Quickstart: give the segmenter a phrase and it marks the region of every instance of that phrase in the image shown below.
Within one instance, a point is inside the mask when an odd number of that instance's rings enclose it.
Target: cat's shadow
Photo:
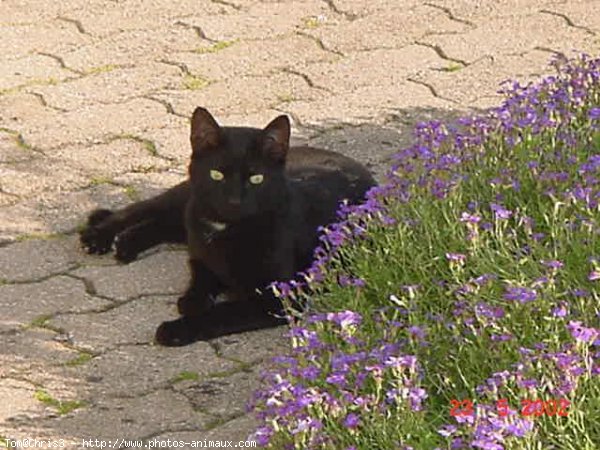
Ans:
[[[416,123],[437,120],[447,123],[451,123],[462,117],[485,114],[485,110],[478,109],[458,110],[431,108],[392,108],[382,112],[380,117],[375,120],[365,117],[363,123],[350,122],[332,119],[322,121],[317,124],[296,124],[297,133],[293,136],[293,141],[304,144],[324,148],[345,154],[367,165],[379,182],[383,181],[387,170],[391,164],[391,157],[400,150],[409,146],[414,141],[413,134]]]

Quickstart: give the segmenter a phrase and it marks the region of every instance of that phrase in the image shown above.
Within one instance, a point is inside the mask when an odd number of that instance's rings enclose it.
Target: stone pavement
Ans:
[[[553,54],[578,50],[600,54],[600,1],[502,0],[316,0],[294,1],[226,0],[63,0],[1,0],[0,5],[0,373],[0,438],[64,439],[71,448],[82,448],[81,439],[245,439],[254,424],[244,408],[266,359],[287,347],[282,329],[248,333],[181,348],[161,348],[152,344],[154,329],[161,321],[175,316],[174,301],[185,285],[187,276],[184,249],[162,246],[127,266],[118,265],[109,257],[89,257],[80,251],[75,233],[88,211],[98,206],[115,207],[153,194],[184,179],[189,152],[187,119],[196,105],[208,106],[221,123],[263,126],[282,111],[293,117],[295,140],[327,147],[357,157],[380,174],[390,154],[410,141],[410,128],[417,120],[451,117],[497,104],[498,83],[508,78],[532,79],[548,72],[547,62]]]

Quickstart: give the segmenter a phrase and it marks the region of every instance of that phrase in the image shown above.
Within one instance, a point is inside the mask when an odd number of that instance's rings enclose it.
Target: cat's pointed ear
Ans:
[[[279,115],[264,128],[263,133],[262,149],[265,154],[274,161],[283,163],[285,161],[289,147],[290,135],[290,123],[288,117],[285,115]]]
[[[220,127],[212,115],[205,108],[197,107],[193,113],[191,120],[191,145],[194,154],[217,148],[219,143],[220,133]]]

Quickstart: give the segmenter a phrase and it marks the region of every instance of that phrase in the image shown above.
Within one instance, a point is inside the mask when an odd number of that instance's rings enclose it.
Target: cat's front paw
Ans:
[[[99,209],[94,211],[89,215],[87,223],[85,227],[80,233],[80,241],[84,249],[91,254],[103,254],[110,251],[114,238],[114,233],[104,227],[103,228],[103,223],[112,216],[113,212],[105,209]]]
[[[130,230],[132,229],[128,229],[116,235],[115,242],[115,258],[120,262],[125,263],[129,263],[135,260],[139,254],[138,247],[136,244],[136,237],[135,233]]]
[[[209,311],[213,304],[212,300],[207,296],[201,295],[192,291],[188,291],[177,300],[177,307],[178,311],[182,316],[189,317],[198,317]]]
[[[188,345],[199,340],[204,340],[207,338],[201,331],[199,322],[182,317],[176,320],[163,322],[157,329],[155,335],[155,340],[158,344],[171,347]]]

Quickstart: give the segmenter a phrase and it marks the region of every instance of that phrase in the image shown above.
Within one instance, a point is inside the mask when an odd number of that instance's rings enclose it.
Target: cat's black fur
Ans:
[[[313,249],[317,244],[317,227],[333,222],[340,200],[347,199],[352,203],[360,201],[374,181],[368,170],[356,161],[334,152],[306,147],[289,147],[290,125],[286,116],[279,116],[263,129],[239,127],[220,127],[207,110],[198,107],[192,116],[191,133],[192,154],[188,180],[153,198],[138,202],[116,211],[96,210],[90,214],[86,228],[81,233],[81,242],[89,253],[107,253],[115,241],[116,259],[129,263],[141,252],[162,242],[187,242],[191,279],[188,289],[178,301],[179,319],[161,324],[156,331],[156,339],[160,344],[174,346],[237,332],[274,326],[283,323],[281,303],[265,288],[270,282],[288,280],[310,264]],[[224,292],[230,301],[214,303],[214,297]]]

